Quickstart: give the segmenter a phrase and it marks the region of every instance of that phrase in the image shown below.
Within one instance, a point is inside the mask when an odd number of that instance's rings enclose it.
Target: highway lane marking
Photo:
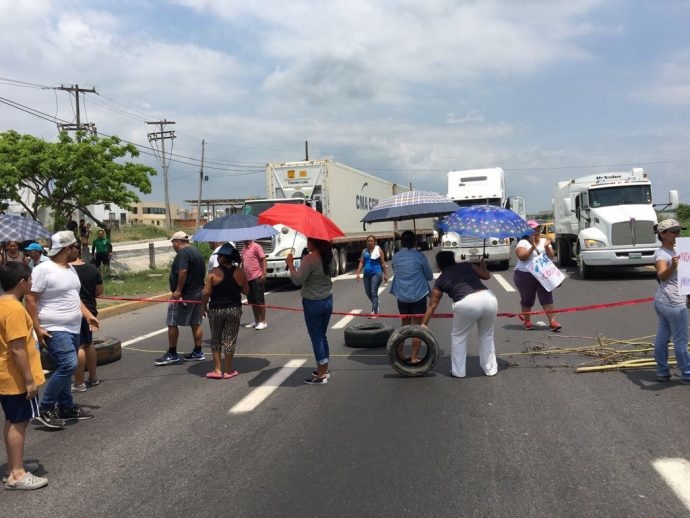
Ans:
[[[494,274],[493,276],[500,285],[508,292],[514,292],[516,291],[514,287],[506,280],[505,280],[501,274]]]
[[[253,410],[260,404],[284,382],[289,377],[297,371],[308,360],[304,359],[293,359],[288,362],[265,382],[261,386],[257,387],[229,410],[228,414],[239,414],[249,412]]]
[[[690,510],[690,462],[682,458],[661,458],[653,461],[652,465],[672,490],[687,509]]]
[[[121,347],[126,347],[132,344],[137,343],[151,337],[167,332],[168,328],[167,327],[132,339],[121,343]]]
[[[331,325],[331,329],[340,329],[346,327],[347,324],[355,318],[355,316],[345,316],[342,318],[336,323],[332,326]],[[358,314],[362,313],[363,309],[353,309],[348,312]]]

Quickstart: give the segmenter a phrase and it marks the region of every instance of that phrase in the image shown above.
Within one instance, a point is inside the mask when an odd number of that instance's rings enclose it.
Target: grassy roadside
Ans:
[[[104,296],[135,298],[145,298],[169,292],[168,279],[169,269],[156,269],[124,274],[115,278],[110,278],[104,275],[104,287],[105,291]],[[98,299],[98,308],[104,308],[123,302],[104,299]]]

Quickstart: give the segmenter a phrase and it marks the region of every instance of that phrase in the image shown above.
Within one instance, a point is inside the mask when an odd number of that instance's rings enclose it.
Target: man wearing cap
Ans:
[[[44,248],[39,244],[34,242],[30,244],[24,248],[25,254],[28,259],[27,265],[33,270],[37,265],[50,259],[44,254]]]
[[[80,252],[80,245],[72,231],[60,231],[52,236],[50,249],[48,253],[50,260],[37,265],[32,272],[32,289],[26,296],[26,308],[33,321],[34,329],[41,345],[47,349],[55,361],[56,368],[46,386],[39,408],[40,415],[35,419],[49,428],[64,428],[64,420],[76,420],[93,418],[93,413],[76,405],[73,400],[71,392],[71,378],[77,366],[77,353],[82,317],[86,319],[91,329],[98,329],[99,323],[95,316],[83,304],[79,295],[81,285],[77,273],[69,263],[77,258]]]
[[[169,347],[167,353],[154,361],[155,365],[161,366],[180,363],[182,359],[177,352],[177,345],[179,334],[179,326],[190,326],[192,330],[194,345],[193,351],[183,356],[185,361],[200,361],[205,360],[205,356],[201,349],[203,331],[201,326],[202,320],[201,296],[204,285],[206,269],[204,259],[198,250],[190,245],[188,235],[182,231],[177,231],[171,238],[173,248],[176,252],[169,277],[169,283],[172,294],[170,298],[175,301],[179,300],[183,302],[169,302],[166,320],[168,328],[168,337]]]

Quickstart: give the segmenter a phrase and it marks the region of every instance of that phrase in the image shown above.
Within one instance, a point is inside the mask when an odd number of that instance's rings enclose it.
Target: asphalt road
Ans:
[[[98,368],[103,384],[75,397],[78,403],[95,410],[95,419],[72,424],[62,431],[50,432],[30,426],[25,458],[39,463],[36,473],[50,478],[49,487],[32,493],[0,492],[0,507],[4,516],[54,516],[57,512],[91,516],[186,516],[192,514],[259,517],[278,516],[688,516],[690,510],[653,465],[661,459],[671,459],[668,477],[689,483],[686,463],[690,460],[688,399],[690,386],[656,383],[653,370],[576,374],[573,367],[592,359],[583,352],[537,356],[523,353],[533,348],[590,348],[610,340],[652,342],[656,321],[651,304],[561,314],[562,332],[556,335],[543,326],[525,332],[516,318],[500,318],[495,331],[500,373],[486,378],[479,370],[475,337],[470,344],[467,379],[449,377],[449,319],[434,319],[430,326],[445,351],[431,374],[422,378],[402,378],[389,366],[382,349],[353,349],[343,346],[343,328],[330,329],[332,378],[327,386],[309,386],[302,383],[314,365],[301,313],[270,310],[265,331],[241,329],[236,364],[241,375],[231,380],[208,380],[204,376],[212,364],[207,346],[207,361],[155,368],[152,361],[166,349],[165,332],[138,341],[138,337],[164,329],[165,304],[155,305],[103,320],[103,335],[119,337],[126,346],[121,361]],[[569,269],[567,281],[556,292],[557,307],[570,307],[642,298],[652,296],[657,284],[649,271],[617,272],[600,279],[582,281]],[[335,306],[338,311],[368,310],[361,285],[350,275],[334,281]],[[496,272],[488,284],[497,296],[501,313],[518,310],[518,293],[505,290],[512,285],[512,271]],[[269,293],[268,304],[300,308],[299,290],[281,289]],[[393,296],[382,294],[382,312],[396,312]],[[189,351],[190,333],[182,329],[179,351]],[[243,400],[256,406],[245,413],[231,411]],[[449,312],[449,300],[443,300],[441,311]],[[269,381],[273,375],[285,377],[280,383]],[[281,370],[296,361],[301,366]]]

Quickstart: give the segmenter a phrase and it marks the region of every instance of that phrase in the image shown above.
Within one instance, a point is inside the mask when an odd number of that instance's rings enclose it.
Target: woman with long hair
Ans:
[[[312,238],[308,238],[307,243],[308,254],[302,257],[298,269],[294,268],[294,256],[290,253],[285,260],[290,273],[291,281],[296,285],[301,287],[301,292],[305,323],[312,345],[317,367],[312,373],[312,377],[304,380],[308,384],[318,385],[327,383],[330,376],[329,366],[329,346],[327,336],[328,327],[333,308],[331,273],[332,251],[330,242]]]
[[[354,279],[359,280],[361,271],[364,270],[363,277],[364,291],[371,304],[371,318],[376,318],[379,311],[379,303],[378,290],[382,282],[387,282],[388,279],[384,254],[381,248],[376,243],[376,239],[372,234],[366,237],[366,247],[361,254],[358,268]]]

